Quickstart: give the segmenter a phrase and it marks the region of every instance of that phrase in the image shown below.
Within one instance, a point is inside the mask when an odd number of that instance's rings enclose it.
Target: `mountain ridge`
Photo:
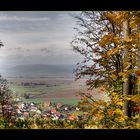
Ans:
[[[74,65],[70,64],[62,64],[58,65],[57,63],[57,65],[49,64],[24,64],[22,65],[18,65],[7,68],[4,72],[5,73],[11,75],[39,75],[41,76],[52,75],[56,76],[55,75],[61,76],[66,75],[73,75],[73,71],[75,67]]]

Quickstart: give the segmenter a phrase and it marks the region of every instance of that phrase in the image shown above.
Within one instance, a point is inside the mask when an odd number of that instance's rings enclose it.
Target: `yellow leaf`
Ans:
[[[137,69],[134,71],[136,75],[140,75],[140,70],[138,69]]]
[[[117,76],[113,74],[110,76],[112,79],[116,79],[117,77]]]
[[[113,115],[114,111],[112,109],[108,109],[108,113],[109,115]]]
[[[119,46],[120,49],[123,49],[127,46]]]
[[[128,116],[124,116],[124,119],[128,119]]]
[[[136,95],[132,95],[134,96],[130,99],[134,102],[140,102],[140,94]]]
[[[115,18],[116,20],[120,20],[118,19],[122,18],[122,14],[117,14]]]
[[[123,114],[122,110],[118,109],[116,109],[115,112],[117,114]]]
[[[131,100],[131,98],[129,97],[125,97],[126,100]]]
[[[40,128],[36,125],[38,124],[36,124],[32,125],[32,128],[34,129],[38,129]]]
[[[140,78],[139,76],[136,82],[137,85],[140,85]]]
[[[89,103],[87,102],[83,102],[80,104],[87,106],[85,105],[89,105]]]
[[[131,42],[132,40],[132,38],[128,37],[126,37],[125,40],[127,42]]]
[[[128,78],[123,78],[122,81],[124,82],[128,81]]]
[[[136,25],[136,23],[133,19],[131,22],[130,20],[130,25],[131,27],[135,27]]]
[[[113,54],[113,50],[112,49],[108,51],[107,54],[109,56]]]
[[[117,102],[116,105],[122,106],[123,104],[123,102]]]
[[[119,117],[118,122],[124,122],[126,120],[124,118],[120,118]]]
[[[122,72],[121,72],[117,75],[122,76],[125,74]]]
[[[93,103],[94,108],[95,107],[98,107],[98,104],[97,103]]]

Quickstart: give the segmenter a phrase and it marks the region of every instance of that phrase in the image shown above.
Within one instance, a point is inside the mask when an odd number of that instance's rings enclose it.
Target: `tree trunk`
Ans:
[[[130,88],[132,87],[130,87],[131,81],[130,82],[131,78],[130,75],[126,77],[127,79],[128,80],[123,83],[123,94],[125,95],[129,95],[131,90]],[[129,21],[127,20],[123,22],[123,29],[124,35],[124,39],[128,37],[130,33],[129,26]],[[131,111],[129,105],[130,103],[127,101],[125,101],[123,107],[124,111],[124,115],[130,117],[131,115]],[[124,65],[123,69],[125,69],[126,65],[125,65],[127,61],[128,63],[128,50],[126,47],[124,50],[124,55],[123,62],[124,60]]]
[[[140,44],[138,47],[138,70],[140,70]],[[139,34],[140,32],[140,24],[139,22],[137,26],[138,32]],[[140,85],[138,85],[138,94],[140,94]],[[140,124],[140,114],[139,112],[139,117],[138,121]],[[138,81],[140,79],[140,75],[138,75]],[[140,41],[140,39],[138,39],[138,44]],[[140,106],[140,103],[137,105]]]

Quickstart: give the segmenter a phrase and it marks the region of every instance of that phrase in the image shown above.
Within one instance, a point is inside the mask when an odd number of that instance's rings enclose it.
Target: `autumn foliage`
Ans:
[[[88,127],[95,128],[140,128],[139,122],[140,118],[139,110],[140,106],[139,102],[140,100],[140,92],[139,88],[140,82],[139,78],[140,74],[140,25],[139,26],[140,18],[140,12],[136,11],[100,11],[96,12],[92,11],[85,11],[87,12],[82,12],[80,16],[76,17],[78,21],[79,28],[77,29],[78,33],[74,40],[71,43],[75,51],[80,53],[83,57],[83,61],[77,64],[77,68],[75,71],[76,78],[78,79],[84,76],[88,77],[87,84],[89,87],[89,89],[104,87],[104,93],[107,93],[110,101],[106,102],[103,100],[96,101],[92,96],[87,96],[86,93],[82,94],[86,101],[83,101],[82,104],[90,106],[87,110],[91,123]]]
[[[74,51],[80,53],[83,57],[83,61],[77,64],[77,68],[75,71],[76,80],[85,76],[87,79],[86,83],[89,91],[86,93],[80,93],[81,97],[81,101],[79,105],[83,112],[84,119],[80,121],[77,121],[77,115],[70,115],[68,120],[52,120],[48,118],[43,119],[37,118],[34,119],[32,118],[23,121],[18,119],[14,120],[10,120],[0,119],[0,128],[44,128],[73,128],[100,129],[140,129],[140,12],[138,11],[85,11],[76,17],[79,28],[76,28],[77,34],[71,43],[73,47]],[[107,94],[108,100],[102,99],[96,100],[89,92],[95,88],[99,88],[103,96]]]

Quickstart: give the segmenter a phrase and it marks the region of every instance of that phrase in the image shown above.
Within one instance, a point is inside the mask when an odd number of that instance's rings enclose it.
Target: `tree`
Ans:
[[[131,84],[130,83],[131,79],[129,74],[127,78],[127,79],[123,84],[123,94],[126,95],[130,95],[131,93]],[[128,36],[129,38],[130,33],[129,24],[129,22],[127,18],[123,23],[124,38],[125,40]],[[126,100],[124,103],[124,112],[126,116],[131,116],[131,112],[128,110],[130,110],[129,107],[130,109],[129,105],[129,101]],[[125,68],[125,64],[129,63],[128,62],[128,58],[127,60],[128,56],[128,48],[124,48],[124,56],[123,60],[124,64],[124,70]]]
[[[2,76],[0,76],[0,103],[3,117],[4,117],[8,114],[5,114],[5,106],[10,104],[10,102],[12,98],[12,91],[9,89],[7,80],[2,78]]]
[[[132,118],[133,112],[133,108],[135,104],[139,104],[140,100],[140,96],[138,94],[139,90],[135,90],[140,88],[137,86],[140,84],[139,79],[140,72],[139,67],[140,66],[139,61],[139,42],[140,36],[139,32],[137,28],[139,24],[139,12],[131,11],[109,11],[95,12],[90,11],[86,12],[82,12],[77,18],[80,26],[77,30],[78,34],[72,42],[72,45],[75,51],[83,55],[84,59],[80,64],[79,62],[75,73],[77,80],[83,76],[89,76],[87,81],[87,85],[89,85],[91,89],[95,87],[99,87],[104,86],[111,99],[112,92],[116,94],[113,96],[120,98],[121,102],[124,103],[124,116],[128,116],[131,120]],[[85,94],[83,104],[90,104],[86,100],[90,97]],[[92,100],[90,103],[95,101]],[[112,107],[113,103],[110,104]],[[122,109],[121,107],[117,109]],[[112,110],[113,112],[116,110]]]
[[[122,26],[119,24],[115,24],[113,20],[112,19],[112,12],[95,12],[91,11],[93,12],[82,12],[80,16],[76,17],[81,28],[77,29],[78,33],[78,34],[75,38],[71,43],[75,51],[78,52],[83,55],[84,59],[81,63],[78,63],[78,66],[76,70],[75,69],[77,79],[81,78],[83,76],[89,76],[89,78],[87,81],[87,85],[89,85],[90,89],[97,87],[104,84],[108,87],[114,87],[114,90],[121,92],[123,83],[120,79],[121,75],[118,73],[122,72],[123,64],[122,51],[117,49],[118,45],[122,46],[122,39],[121,41],[122,33],[122,29],[121,31]]]
[[[138,39],[138,70],[140,70],[140,39]],[[136,12],[138,18],[137,19],[137,30],[139,34],[140,32],[140,12]],[[138,93],[140,96],[140,84],[138,84]],[[139,117],[138,121],[140,124],[140,111],[139,113]],[[140,78],[140,73],[138,76],[138,82]],[[140,107],[140,102],[139,105]]]

